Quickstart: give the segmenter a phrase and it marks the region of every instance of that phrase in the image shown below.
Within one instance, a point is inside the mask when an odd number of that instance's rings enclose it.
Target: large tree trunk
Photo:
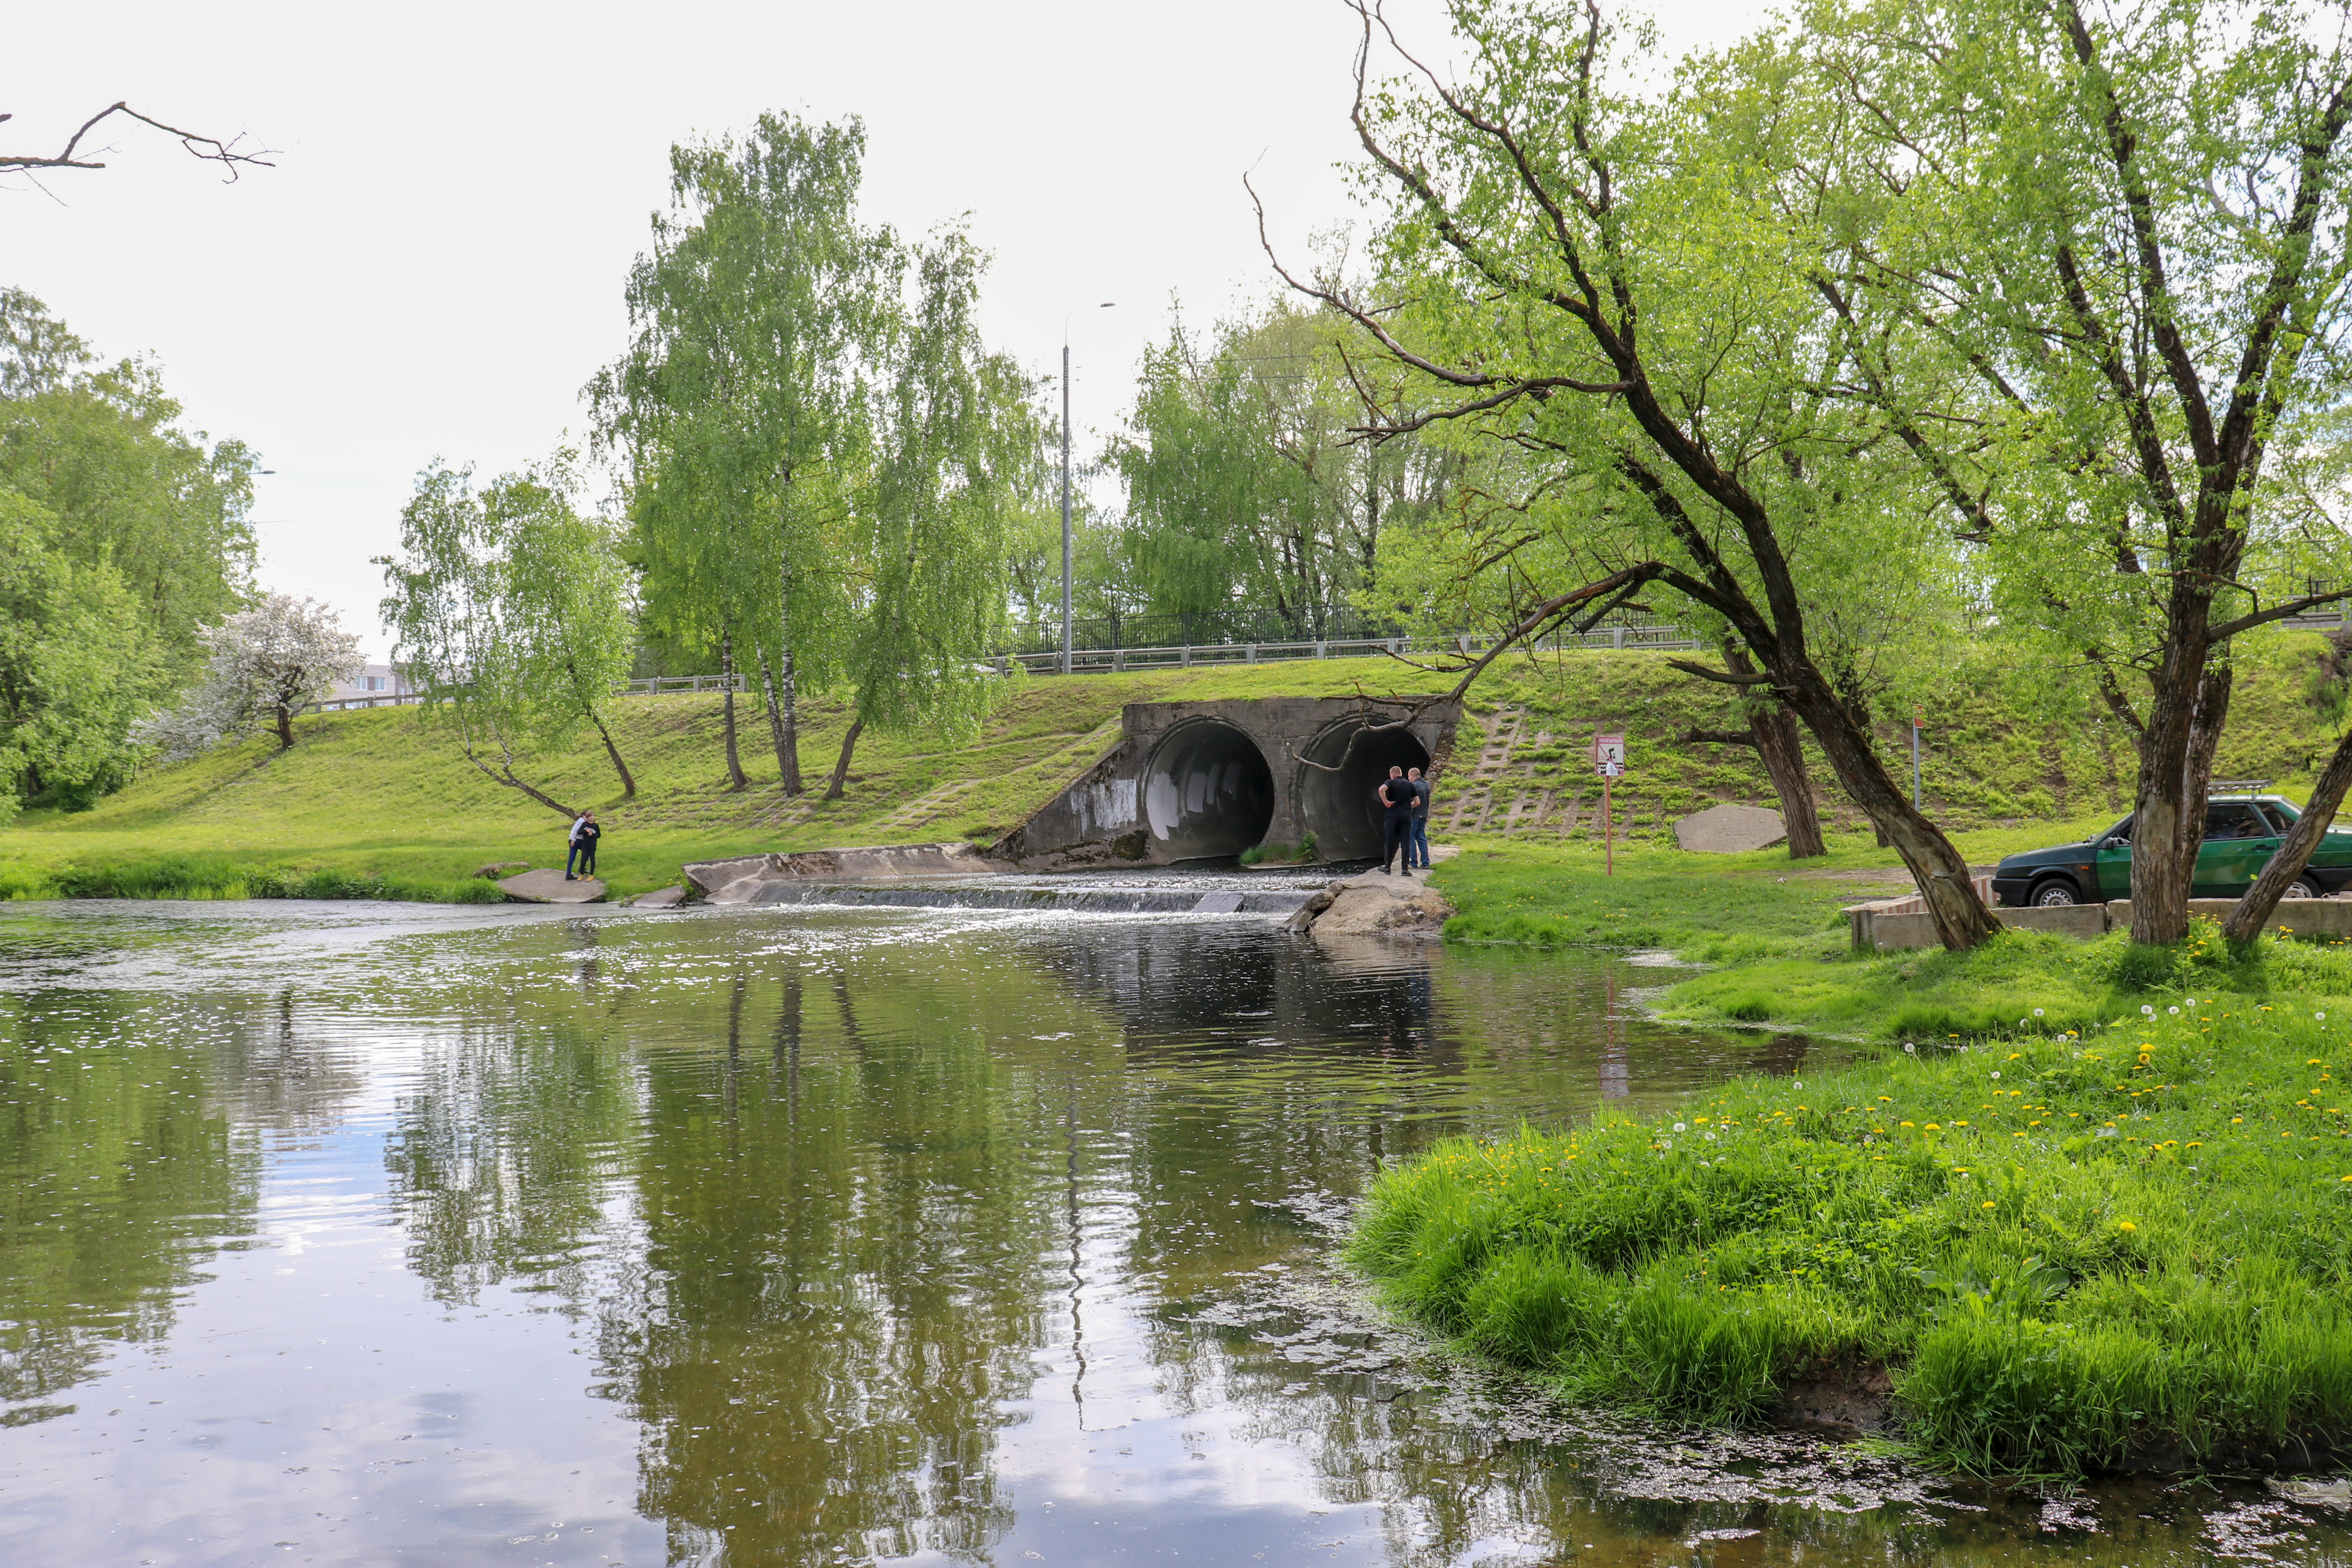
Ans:
[[[797,760],[797,670],[793,648],[790,602],[792,574],[789,560],[779,559],[779,616],[778,702],[780,764],[784,793],[791,797],[803,793],[805,787]]]
[[[730,792],[740,792],[748,788],[748,780],[740,765],[734,691],[735,666],[731,626],[722,630],[721,646],[724,744]]]
[[[779,706],[776,679],[764,646],[755,642],[753,649],[755,663],[761,676],[764,705],[783,794],[789,798],[801,793],[795,747],[788,744],[786,728]]]
[[[2177,639],[2154,681],[2144,740],[2132,830],[2132,942],[2166,945],[2184,940],[2189,930],[2189,903],[2202,836],[2212,763],[2230,699],[2233,673],[2228,665],[2208,665],[2206,645],[2200,639]]]
[[[1848,707],[1809,660],[1782,674],[1779,688],[1789,707],[1805,722],[1847,793],[1884,832],[1919,887],[1939,939],[1948,949],[1959,952],[1985,941],[2001,929],[1976,891],[1967,861],[1937,826],[1916,809],[1885,769],[1867,733],[1858,728]]]
[[[2302,875],[2352,784],[2352,733],[2345,735],[2317,781],[2300,817],[2260,875],[2223,922],[2223,936],[2233,944],[2250,942],[2261,931],[2285,891]]]
[[[1782,707],[1752,712],[1749,721],[1758,749],[1780,800],[1791,859],[1827,855],[1816,804],[1803,762],[1801,731],[1794,716]]]
[[[290,748],[295,743],[291,726],[293,709],[282,700],[275,705],[275,727],[282,750]]]
[[[854,717],[845,736],[835,766],[823,799],[831,800],[842,798],[845,793],[846,776],[855,746],[862,731],[863,718]]]
[[[592,705],[586,710],[601,739],[622,783],[625,798],[634,798],[635,792],[635,781],[603,719]]]
[[[1823,856],[1827,853],[1816,805],[1803,761],[1801,732],[1795,716],[1780,703],[1750,700],[1748,706],[1750,734],[1779,798],[1790,858]],[[1727,642],[1725,648],[1727,668],[1737,674],[1752,674],[1756,669],[1744,648]]]
[[[568,818],[577,819],[582,812],[566,805],[518,777],[515,773],[511,750],[501,729],[493,722],[488,726],[500,749],[502,759],[500,767],[494,769],[479,756],[470,727],[465,725],[462,710],[460,716],[461,746],[467,760],[494,783],[517,791]]]

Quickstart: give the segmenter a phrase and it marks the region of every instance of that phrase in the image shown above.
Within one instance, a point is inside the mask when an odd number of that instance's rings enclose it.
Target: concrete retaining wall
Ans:
[[[1931,948],[1940,945],[1922,900],[1916,896],[1847,907],[1856,951],[1888,951]],[[1993,909],[1995,917],[2011,929],[2044,931],[2088,941],[2131,925],[2131,901],[2118,900],[2105,904]],[[2263,930],[2310,939],[2337,941],[2352,940],[2352,900],[2282,900]],[[2231,899],[2191,899],[2190,914],[2224,919],[2239,901]]]
[[[1296,844],[1312,833],[1319,859],[1340,860],[1377,857],[1382,846],[1372,794],[1391,765],[1428,767],[1458,721],[1460,705],[1428,698],[1396,700],[1279,698],[1129,705],[1122,712],[1122,739],[1072,784],[989,849],[990,858],[1038,870],[1089,865],[1158,864],[1228,857],[1261,843]]]

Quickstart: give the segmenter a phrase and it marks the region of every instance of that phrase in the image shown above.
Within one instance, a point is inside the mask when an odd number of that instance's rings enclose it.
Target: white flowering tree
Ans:
[[[334,610],[316,600],[273,593],[254,607],[198,633],[210,652],[206,679],[176,707],[135,727],[132,737],[174,761],[207,750],[226,739],[267,728],[275,730],[282,749],[293,746],[292,718],[299,710],[327,696],[337,680],[355,678],[362,664],[357,636],[343,629]]]

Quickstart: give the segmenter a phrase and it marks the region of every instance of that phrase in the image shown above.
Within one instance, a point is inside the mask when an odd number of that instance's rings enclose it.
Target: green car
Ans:
[[[1998,863],[1991,883],[1998,903],[2006,906],[2061,906],[2128,899],[2130,892],[2132,817],[2128,816],[2086,841],[2008,856]],[[2238,898],[2260,874],[2301,812],[2294,805],[2277,795],[2241,791],[2210,795],[2191,896]],[[2302,877],[2283,894],[2288,900],[2332,896],[2352,880],[2352,830],[2329,826]]]

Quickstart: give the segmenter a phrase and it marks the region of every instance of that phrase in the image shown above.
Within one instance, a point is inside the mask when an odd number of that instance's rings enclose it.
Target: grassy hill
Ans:
[[[411,708],[312,716],[300,721],[293,751],[259,738],[153,773],[82,814],[29,813],[0,834],[0,892],[16,897],[293,894],[493,897],[470,873],[495,860],[561,864],[564,823],[551,812],[473,770],[444,721]],[[932,736],[866,737],[843,801],[784,800],[757,704],[740,704],[742,757],[752,787],[726,790],[716,696],[632,696],[615,704],[617,738],[640,783],[636,799],[624,802],[594,738],[520,759],[519,773],[568,805],[595,806],[608,825],[602,869],[618,895],[674,882],[681,861],[771,849],[994,837],[1036,807],[1116,740],[1126,702],[1429,689],[1439,683],[1381,659],[1008,680],[997,710],[971,744],[947,745]],[[1499,662],[1472,692],[1465,722],[1444,763],[1433,828],[1439,838],[1577,856],[1600,843],[1599,793],[1584,760],[1594,729],[1624,731],[1630,772],[1613,792],[1618,842],[1661,849],[1675,818],[1720,800],[1772,804],[1761,767],[1746,749],[1680,744],[1685,730],[1731,723],[1727,694],[1670,669],[1656,653],[1596,651]],[[2128,803],[2130,750],[2114,722],[2084,702],[2053,696],[2042,674],[1964,647],[1956,650],[1948,697],[1931,713],[1924,770],[1927,807],[1979,857],[2052,838],[2055,826],[2109,819]],[[2326,644],[2308,633],[2247,639],[2220,770],[2228,775],[2305,779],[2334,742],[2319,700]],[[1816,769],[1825,826],[1839,854],[1814,872],[1892,864],[1825,773]],[[838,747],[845,710],[820,700],[804,709],[802,769],[821,784]],[[1907,769],[1907,741],[1899,721],[1881,727],[1889,765]],[[1787,864],[1762,856],[1748,873]]]

